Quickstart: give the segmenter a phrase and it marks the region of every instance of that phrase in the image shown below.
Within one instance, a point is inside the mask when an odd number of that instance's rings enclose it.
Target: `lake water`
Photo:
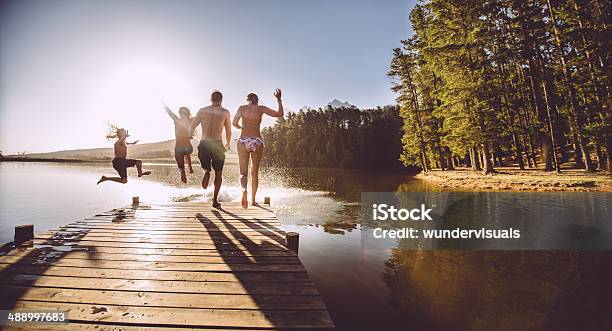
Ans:
[[[273,208],[285,230],[300,232],[300,257],[320,291],[337,326],[343,330],[457,330],[530,329],[534,330],[609,329],[612,325],[612,252],[413,251],[400,249],[398,244],[363,250],[361,245],[360,202],[361,192],[410,191],[438,191],[437,186],[403,175],[385,175],[356,171],[321,169],[264,169],[261,176],[259,197],[270,196]],[[154,174],[140,180],[132,176],[127,186],[114,183],[95,184],[102,173],[112,175],[114,170],[107,164],[5,163],[0,163],[0,242],[12,241],[13,227],[20,224],[35,224],[35,231],[46,230],[130,203],[132,196],[138,195],[143,203],[175,201],[210,201],[210,193],[198,188],[202,170],[198,168],[188,184],[180,183],[176,167],[171,164],[146,165]],[[226,166],[221,201],[238,200],[239,194],[237,165],[231,163]]]

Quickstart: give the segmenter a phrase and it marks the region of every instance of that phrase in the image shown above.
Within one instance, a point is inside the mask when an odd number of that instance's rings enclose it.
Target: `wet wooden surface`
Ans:
[[[45,330],[76,329],[118,330],[227,329],[333,328],[333,323],[322,299],[297,256],[284,246],[285,234],[272,210],[266,205],[242,209],[238,203],[224,203],[220,210],[201,203],[173,203],[160,205],[142,205],[114,210],[64,226],[59,229],[36,234],[31,247],[15,249],[0,257],[0,310],[67,310],[71,324],[29,324],[6,326],[6,330],[38,329]]]

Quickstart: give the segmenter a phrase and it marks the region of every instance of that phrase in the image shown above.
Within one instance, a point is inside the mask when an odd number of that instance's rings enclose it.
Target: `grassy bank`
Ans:
[[[497,173],[485,175],[480,172],[475,172],[465,169],[446,171],[434,170],[427,173],[421,173],[416,177],[428,180],[439,185],[441,188],[454,188],[484,190],[504,190],[527,191],[599,191],[612,192],[612,176],[601,173],[589,173],[582,170],[565,170],[560,173],[550,172],[544,172],[538,169],[528,170],[520,170],[513,168],[507,168],[501,167],[496,169]]]

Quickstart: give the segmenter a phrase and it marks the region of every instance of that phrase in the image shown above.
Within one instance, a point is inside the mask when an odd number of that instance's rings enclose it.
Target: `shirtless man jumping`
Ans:
[[[190,133],[192,134],[197,126],[201,123],[202,134],[202,138],[198,147],[198,156],[202,167],[205,172],[202,182],[202,187],[206,189],[209,183],[211,167],[215,172],[213,203],[213,207],[218,208],[220,205],[217,199],[222,182],[222,171],[225,159],[225,151],[230,150],[231,128],[230,112],[221,106],[223,95],[218,91],[214,91],[211,95],[211,100],[212,104],[199,110],[190,125]],[[226,142],[225,147],[222,143],[222,130],[225,129]]]

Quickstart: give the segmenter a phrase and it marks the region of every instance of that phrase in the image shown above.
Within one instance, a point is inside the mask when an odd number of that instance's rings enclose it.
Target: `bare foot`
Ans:
[[[201,184],[203,189],[207,189],[209,182],[210,176],[210,172],[205,172],[203,179]]]
[[[259,206],[259,205],[256,201],[252,201],[251,204],[253,206]]]
[[[138,175],[138,177],[147,176],[145,175],[150,175],[151,173],[151,171],[145,171]]]
[[[182,170],[180,171],[181,177],[181,182],[186,183],[187,183],[187,177],[184,170]]]
[[[241,204],[244,209],[246,209],[248,207],[247,192],[245,189],[243,192],[242,190],[242,197]]]
[[[221,206],[221,205],[218,201],[214,200],[212,206],[215,208],[220,208]]]
[[[105,181],[106,180],[106,176],[103,176],[98,180],[97,185]]]

